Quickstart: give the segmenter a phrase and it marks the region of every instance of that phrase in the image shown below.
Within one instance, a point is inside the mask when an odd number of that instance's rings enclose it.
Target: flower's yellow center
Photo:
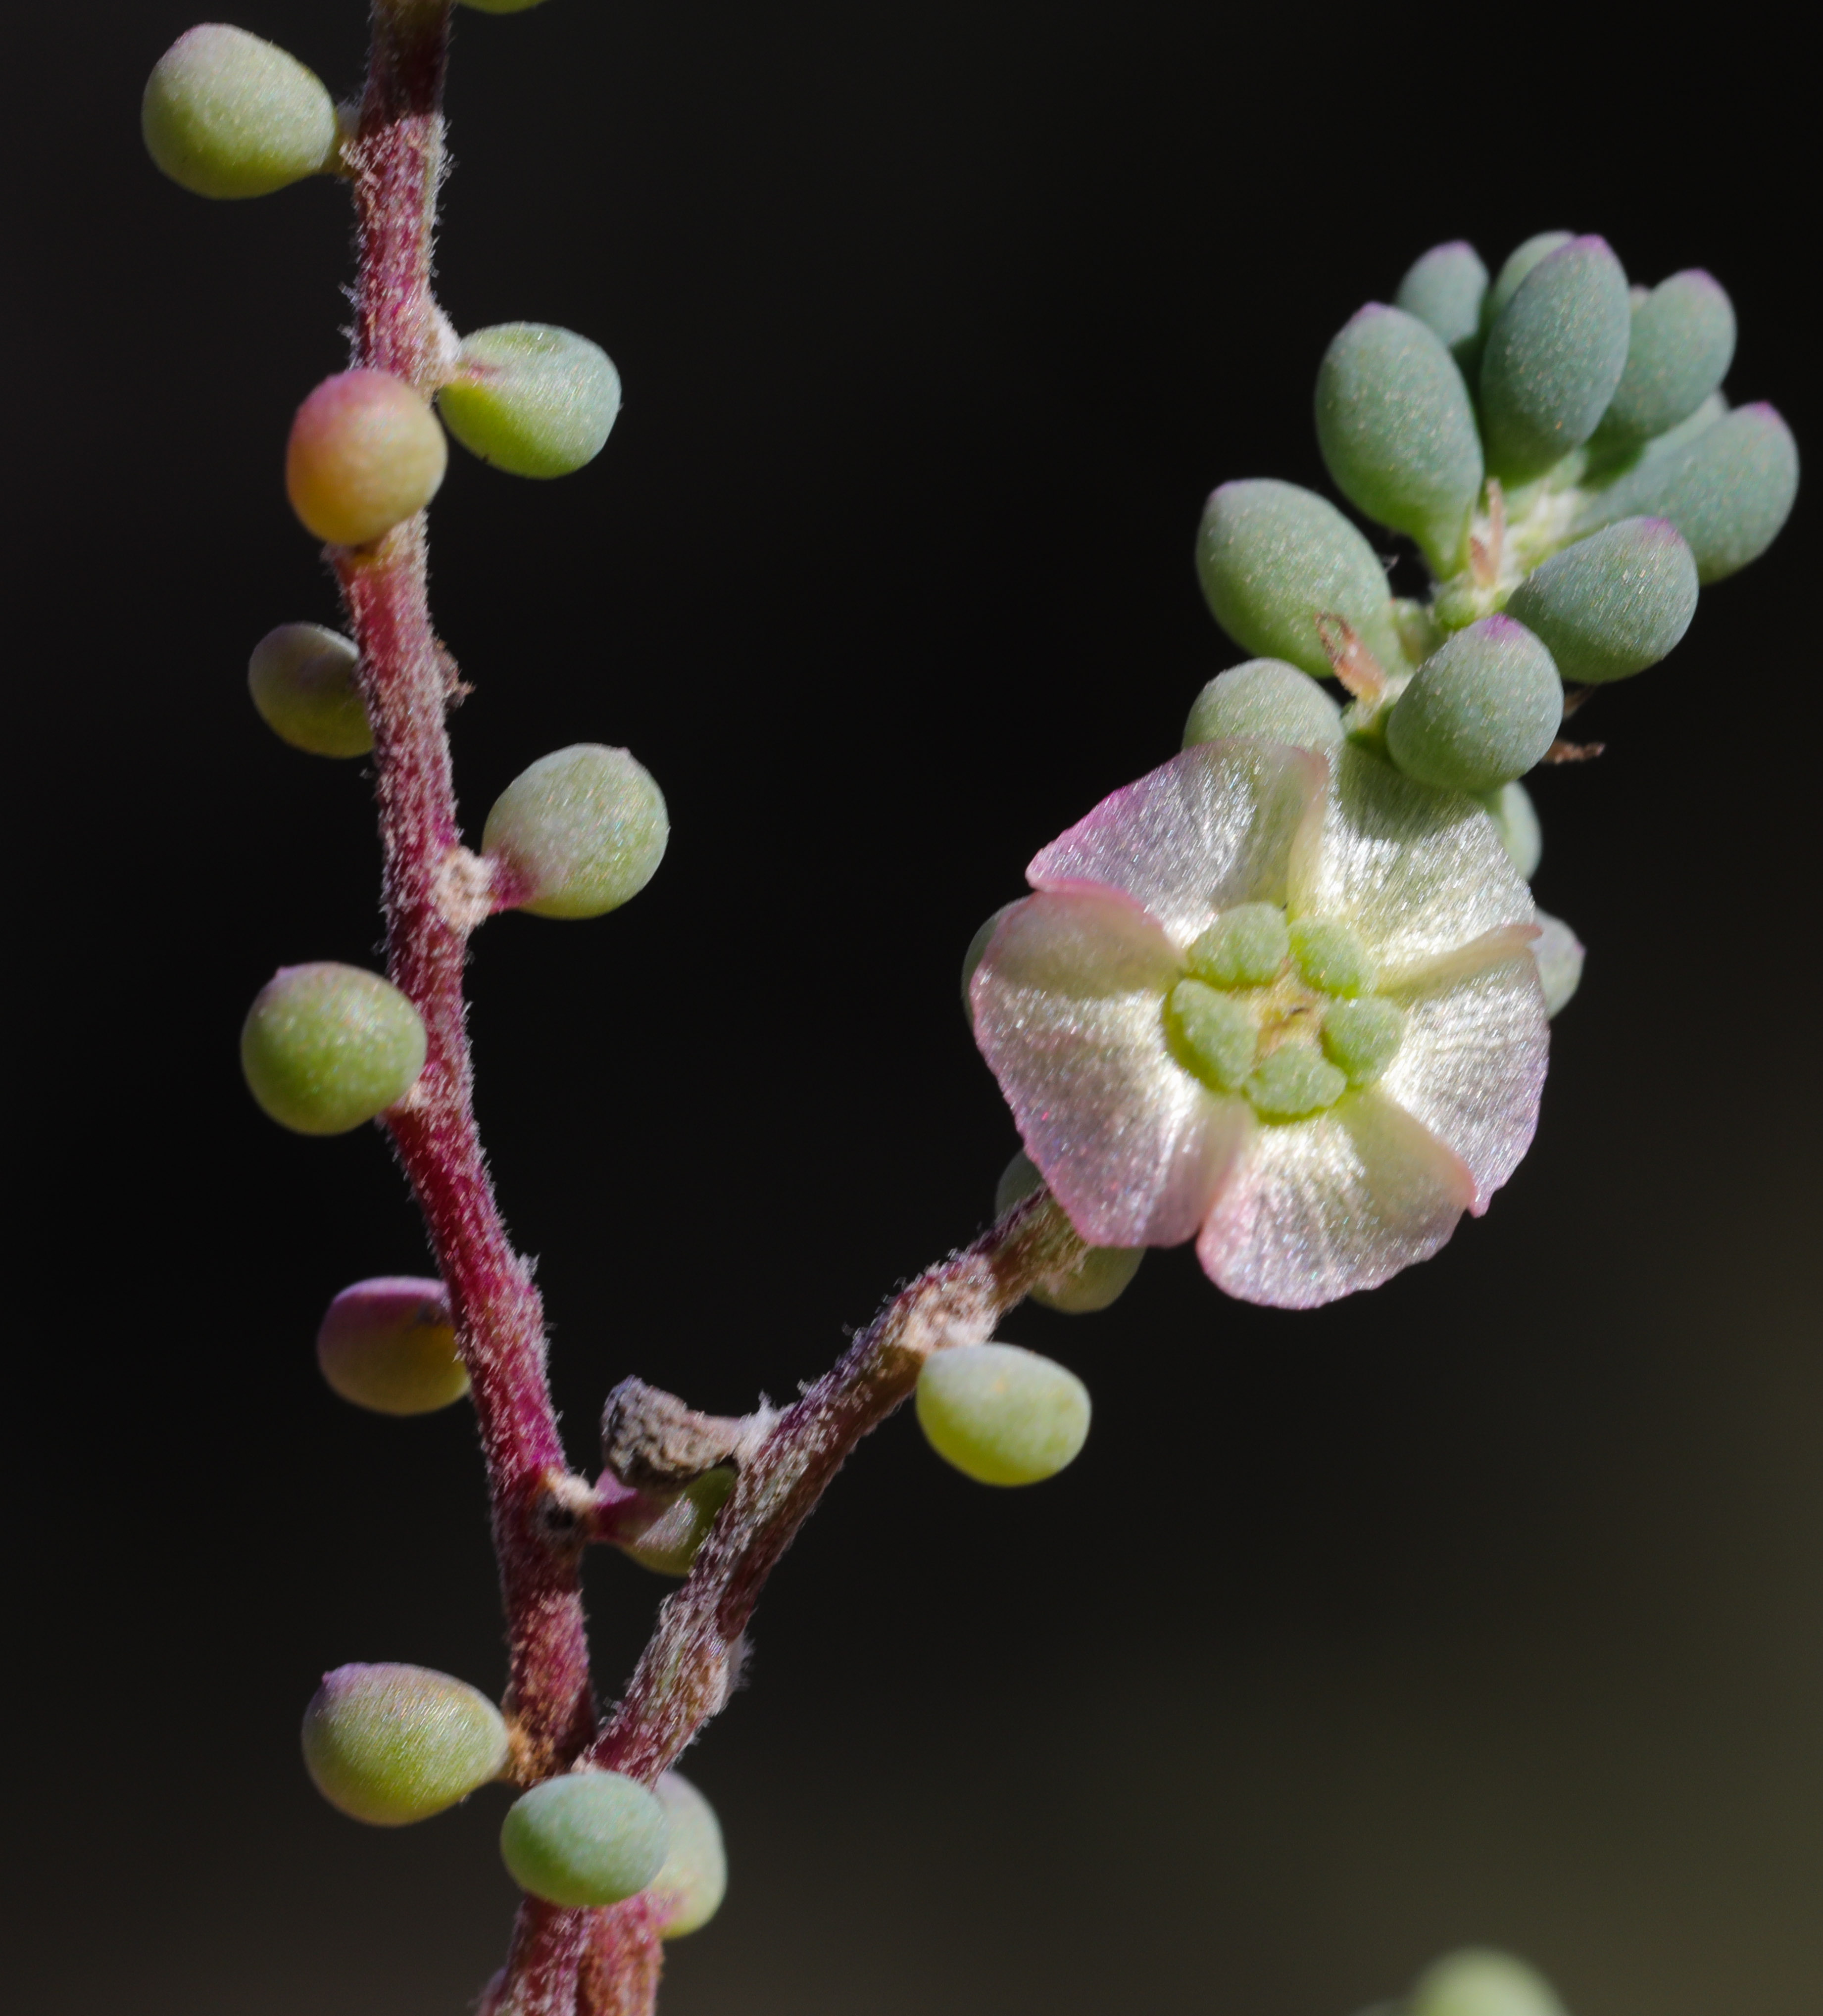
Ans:
[[[1187,950],[1186,973],[1167,995],[1163,1014],[1168,1041],[1180,1064],[1213,1090],[1245,1097],[1262,1119],[1282,1122],[1306,1118],[1332,1107],[1351,1088],[1376,1078],[1393,1060],[1403,1035],[1403,1017],[1394,1003],[1374,992],[1374,963],[1352,927],[1336,920],[1310,916],[1291,921],[1277,905],[1251,903],[1222,913]]]

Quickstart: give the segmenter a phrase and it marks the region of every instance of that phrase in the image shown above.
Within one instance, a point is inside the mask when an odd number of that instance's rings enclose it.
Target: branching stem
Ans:
[[[583,1761],[654,1781],[726,1699],[740,1640],[766,1576],[853,1447],[908,1395],[931,1350],[980,1338],[1036,1283],[1079,1263],[1083,1246],[1048,1196],[1028,1199],[967,1251],[933,1268],[897,1297],[830,1373],[782,1414],[756,1419],[739,1453],[737,1485],[682,1589],[667,1602],[625,1698],[597,1740],[578,1573],[585,1527],[573,1508],[588,1489],[568,1471],[546,1376],[543,1309],[528,1264],[512,1247],[496,1203],[475,1121],[462,976],[475,912],[449,902],[450,866],[460,846],[446,719],[459,682],[429,617],[425,520],[420,514],[366,549],[330,550],[361,654],[362,689],[373,725],[390,977],[416,1005],[428,1031],[427,1063],[411,1095],[385,1116],[452,1299],[480,1424],[509,1636],[510,1679],[504,1705],[514,1737],[513,1777],[529,1785]],[[370,73],[355,135],[344,147],[358,218],[355,363],[405,378],[429,397],[446,369],[445,326],[431,288],[431,255],[442,163],[442,97],[450,0],[375,0]],[[655,2004],[661,1950],[651,1913],[638,1898],[611,1911],[566,1911],[528,1899],[521,1908],[507,1965],[483,1998],[485,2016],[648,2016]]]

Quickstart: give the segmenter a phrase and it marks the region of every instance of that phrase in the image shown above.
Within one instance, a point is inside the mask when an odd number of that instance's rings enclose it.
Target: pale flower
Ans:
[[[1248,738],[1198,745],[1109,797],[1030,864],[1032,895],[1006,913],[975,973],[971,992],[976,1039],[1009,1102],[1027,1151],[1083,1239],[1097,1246],[1172,1245],[1192,1238],[1210,1278],[1237,1298],[1289,1308],[1315,1305],[1379,1283],[1442,1246],[1465,1209],[1479,1215],[1522,1157],[1534,1132],[1548,1052],[1545,1003],[1530,945],[1537,934],[1533,902],[1486,814],[1468,798],[1418,785],[1353,744],[1328,756]]]

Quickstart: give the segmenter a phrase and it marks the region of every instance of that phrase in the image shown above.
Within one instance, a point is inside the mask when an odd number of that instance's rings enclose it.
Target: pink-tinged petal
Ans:
[[[1217,910],[1251,901],[1284,902],[1289,859],[1300,823],[1327,788],[1327,761],[1322,755],[1250,737],[1200,744],[1111,796],[1035,858],[1026,872],[1035,889],[1058,891],[1089,885],[1122,891],[1157,918],[1180,949],[1208,926]]]
[[[1285,1308],[1313,1307],[1378,1284],[1410,1264],[1428,1258],[1447,1241],[1475,1193],[1472,1173],[1440,1141],[1374,1089],[1352,1096],[1311,1121],[1260,1129],[1238,1159],[1198,1239],[1197,1254],[1207,1274],[1227,1292],[1245,1301]]]
[[[1162,927],[1127,898],[1109,892],[1078,891],[1033,896],[1011,909],[997,930],[971,984],[975,1036],[1011,1107],[1027,1152],[1080,1233],[1093,1244],[1116,1246],[1178,1244],[1193,1236],[1236,1149],[1255,1125],[1245,1101],[1212,1094],[1170,1057],[1162,1021],[1163,995],[1182,970]]]
[[[1316,915],[1349,920],[1360,932],[1384,972],[1427,963],[1501,927],[1533,923],[1535,913],[1529,891],[1512,866],[1490,817],[1471,798],[1417,783],[1369,752],[1351,745],[1342,751],[1320,847],[1298,850],[1289,904],[1292,916]]]
[[[1401,1048],[1379,1083],[1379,1089],[1443,1140],[1472,1171],[1475,1188],[1471,1209],[1479,1216],[1526,1152],[1535,1132],[1548,1057],[1548,1026],[1544,997],[1529,938],[1509,949],[1504,959],[1445,988],[1397,994],[1407,1019]]]

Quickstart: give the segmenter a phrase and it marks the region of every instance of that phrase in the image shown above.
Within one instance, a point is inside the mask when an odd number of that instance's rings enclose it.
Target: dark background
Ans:
[[[557,0],[528,16],[459,19],[441,287],[459,328],[514,318],[572,325],[621,367],[627,406],[589,470],[548,487],[489,472],[457,451],[434,514],[435,607],[476,688],[454,726],[472,833],[527,761],[578,740],[628,744],[666,792],[675,828],[654,884],[593,925],[505,918],[481,934],[472,970],[481,1110],[506,1211],[546,1291],[558,1391],[580,1463],[602,1395],[631,1370],[719,1409],[791,1395],[897,1281],[982,1223],[1014,1140],[954,999],[976,922],[1020,889],[1024,862],[1104,793],[1171,754],[1197,689],[1239,657],[1204,611],[1189,563],[1205,492],[1230,477],[1323,481],[1308,417],[1313,368],[1331,331],[1428,243],[1465,234],[1491,264],[1546,227],[1595,229],[1646,281],[1705,265],[1731,290],[1742,338],[1730,390],[1774,400],[1816,441],[1810,265],[1795,193],[1809,167],[1808,86],[1753,7],[1694,29],[1585,7],[1345,23],[1310,9]],[[1667,666],[1601,698],[1585,725],[1609,753],[1540,779],[1542,899],[1591,947],[1583,992],[1558,1024],[1536,1150],[1484,1222],[1375,1294],[1310,1316],[1224,1301],[1184,1251],[1153,1256],[1115,1311],[1095,1319],[1021,1312],[1007,1334],[1084,1375],[1098,1403],[1082,1461],[1051,1485],[997,1495],[968,1486],[895,1421],[863,1453],[786,1562],[754,1633],[751,1684],[688,1767],[726,1822],[734,1885],[721,1918],[674,1952],[670,2016],[1342,2016],[1454,1942],[1493,1940],[1529,1953],[1558,1980],[1576,2016],[1801,2016],[1823,1975],[1823,1371],[1814,1308],[1820,1028],[1810,691],[1817,630],[1798,517],[1771,556],[1708,594]],[[15,1205],[6,1383],[12,1644],[8,2003],[44,2016],[446,2016],[497,1964],[510,1911],[495,1793],[398,1834],[359,1830],[320,1805],[299,1769],[295,1724],[318,1674],[347,1658],[417,1660],[495,1687],[500,1676],[478,1466],[465,1409],[404,1424],[344,1408],[319,1384],[310,1341],[322,1305],[356,1276],[424,1265],[421,1240],[380,1139],[303,1142],[270,1127],[246,1097],[234,1060],[247,1001],[276,963],[376,956],[376,851],[362,765],[315,761],[279,744],[244,693],[251,643],[273,622],[337,619],[312,542],[290,520],[279,469],[290,412],[342,362],[348,226],[328,184],[209,205],[162,182],[137,140],[148,68],[193,16],[166,0],[38,10],[13,23],[8,323]],[[234,18],[283,42],[341,92],[357,82],[356,1],[244,0]],[[616,1555],[590,1570],[604,1683],[629,1667],[660,1586]]]

